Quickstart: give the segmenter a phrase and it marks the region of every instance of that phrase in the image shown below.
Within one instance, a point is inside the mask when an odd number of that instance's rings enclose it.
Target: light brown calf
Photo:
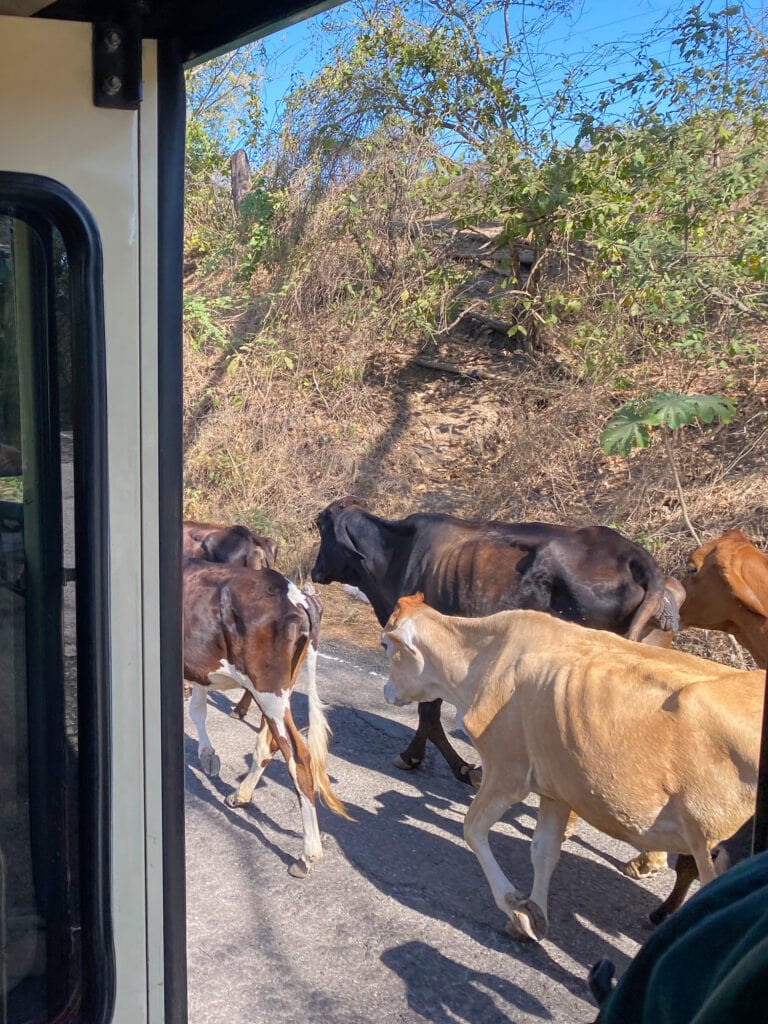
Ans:
[[[401,599],[381,638],[390,658],[390,675],[384,691],[387,701],[397,704],[442,698],[465,710],[462,725],[482,756],[483,782],[465,818],[464,837],[480,861],[498,907],[509,916],[508,929],[513,936],[540,939],[546,931],[549,880],[557,862],[570,809],[599,830],[641,849],[692,854],[703,885],[714,877],[710,848],[734,833],[754,812],[764,673],[739,671],[683,653],[638,645],[604,631],[590,630],[534,611],[509,611],[478,619],[446,617],[433,610],[419,596]],[[531,848],[535,882],[529,900],[507,879],[490,850],[488,835],[493,823],[531,791],[540,795],[538,820]]]
[[[731,634],[747,648],[760,666],[765,667],[768,662],[768,557],[752,544],[741,531],[734,529],[696,549],[689,558],[688,573],[684,583],[686,598],[681,610],[681,628],[694,627],[723,631]]]

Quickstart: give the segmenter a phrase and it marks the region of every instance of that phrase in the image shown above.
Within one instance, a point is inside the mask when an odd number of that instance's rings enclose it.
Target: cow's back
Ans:
[[[649,553],[607,527],[571,527],[540,523],[467,522],[450,516],[415,514],[402,522],[413,525],[413,534],[407,565],[403,566],[399,597],[421,591],[427,603],[443,614],[476,617],[506,610],[527,609],[549,612],[561,618],[596,628],[625,632],[638,605],[642,602],[654,564]]]
[[[402,521],[403,531],[409,542],[402,546],[407,555],[396,568],[400,575],[398,596],[407,596],[416,592],[422,592],[426,603],[443,614],[473,617],[522,608],[520,585],[523,575],[530,567],[537,549],[553,540],[571,538],[577,529],[535,522],[521,523],[464,520],[447,514],[415,513]]]
[[[417,547],[401,582],[401,596],[422,591],[426,603],[444,614],[472,617],[488,615],[501,610],[512,610],[520,607],[520,590],[521,568],[530,557],[530,551],[520,547],[495,532],[485,536],[472,536],[463,540],[459,531],[448,530],[443,536],[435,531],[435,538],[421,550]]]
[[[185,678],[205,685],[209,673],[215,670],[222,659],[229,661],[240,671],[248,674],[254,651],[286,651],[278,660],[292,657],[296,639],[304,633],[308,636],[314,629],[308,598],[277,571],[216,564],[201,559],[183,558],[183,602]],[[319,621],[319,613],[313,616]]]

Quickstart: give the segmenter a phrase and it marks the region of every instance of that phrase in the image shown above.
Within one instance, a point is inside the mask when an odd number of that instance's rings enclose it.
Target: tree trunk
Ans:
[[[236,214],[237,213],[244,197],[251,187],[251,172],[247,156],[243,149],[237,149],[230,158],[231,188],[232,199]]]

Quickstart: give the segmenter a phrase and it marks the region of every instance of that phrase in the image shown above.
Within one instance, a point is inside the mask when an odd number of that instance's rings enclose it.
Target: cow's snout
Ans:
[[[387,703],[396,706],[404,706],[412,702],[408,699],[404,699],[399,696],[391,681],[387,681],[384,687],[384,696]]]
[[[331,582],[329,575],[316,565],[311,569],[311,578],[312,582],[325,585]]]

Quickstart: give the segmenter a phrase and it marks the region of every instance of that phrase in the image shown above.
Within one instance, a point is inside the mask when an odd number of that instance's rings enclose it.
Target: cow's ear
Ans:
[[[365,556],[349,527],[348,517],[341,517],[335,521],[335,533],[337,542],[349,553],[354,555],[362,560]]]
[[[765,591],[766,587],[761,585],[751,567],[742,559],[737,566],[733,565],[724,567],[724,576],[734,596],[750,611],[764,618],[768,618],[768,595]]]
[[[266,568],[273,568],[276,564],[278,552],[278,541],[270,537],[264,537],[262,544],[267,556],[266,561]]]
[[[219,549],[218,540],[215,534],[210,534],[204,538],[200,544],[202,556],[205,560],[215,562],[219,561],[218,554]]]
[[[414,643],[415,634],[413,621],[409,618],[406,618],[392,629],[387,631],[385,635],[391,641],[393,648],[402,647],[410,653],[415,656],[419,654],[418,650]]]

